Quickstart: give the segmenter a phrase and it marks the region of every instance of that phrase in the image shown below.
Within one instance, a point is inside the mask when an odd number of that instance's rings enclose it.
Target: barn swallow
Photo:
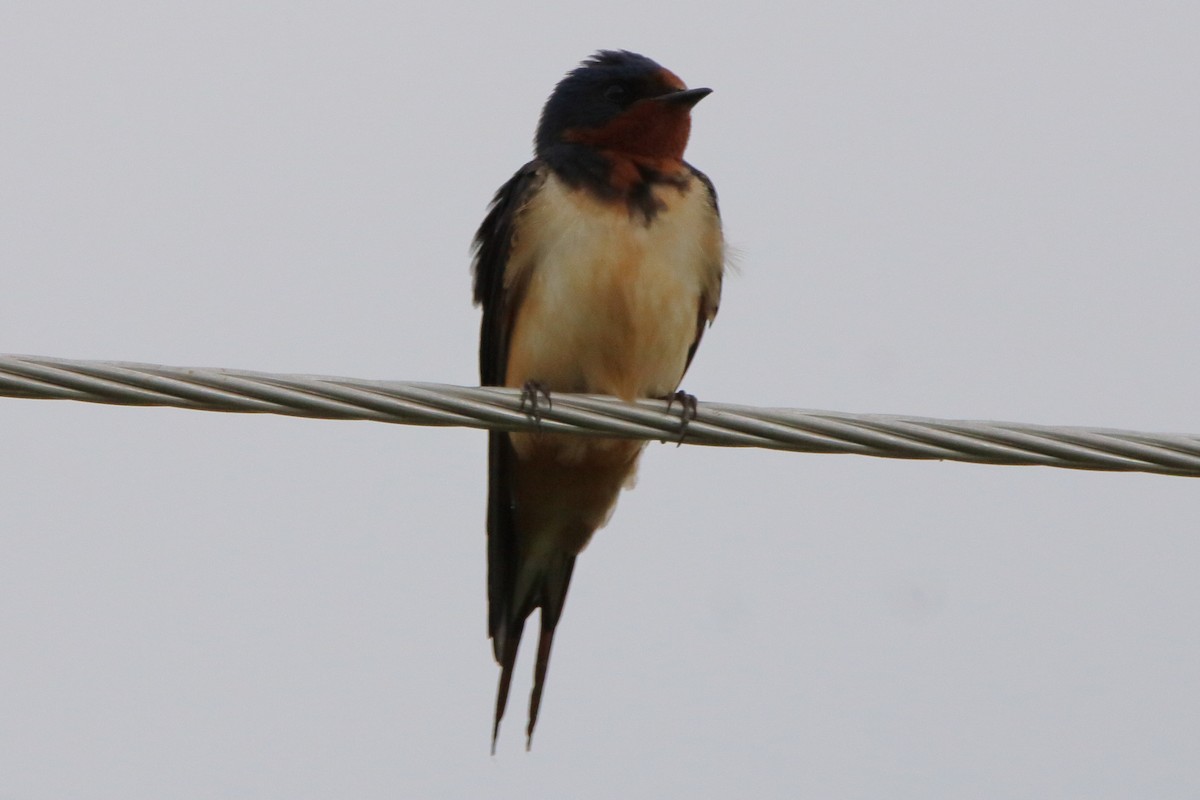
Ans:
[[[535,138],[535,156],[497,192],[474,241],[474,301],[482,307],[480,369],[482,385],[523,388],[536,407],[539,393],[576,392],[613,395],[624,400],[674,397],[705,330],[717,312],[724,265],[724,247],[715,189],[706,176],[683,160],[694,105],[712,91],[706,88],[690,89],[673,73],[648,58],[626,51],[599,51],[565,76],[544,105]],[[552,642],[576,559],[596,530],[607,523],[622,487],[631,487],[644,442],[544,433],[489,434],[488,553],[489,636],[501,670],[492,733],[493,754],[525,620],[539,607],[541,628],[526,733],[528,750],[538,715]]]

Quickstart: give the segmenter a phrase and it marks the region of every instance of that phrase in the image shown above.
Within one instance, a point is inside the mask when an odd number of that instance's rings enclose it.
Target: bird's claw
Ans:
[[[522,387],[519,409],[527,414],[540,427],[542,419],[542,412],[540,406],[542,397],[544,399],[546,411],[552,409],[552,403],[549,389],[543,383],[533,380],[528,380]]]
[[[685,437],[689,423],[698,417],[698,401],[695,395],[679,390],[663,398],[667,401],[667,410],[669,414],[675,402],[681,406],[679,436],[677,446],[682,444]]]

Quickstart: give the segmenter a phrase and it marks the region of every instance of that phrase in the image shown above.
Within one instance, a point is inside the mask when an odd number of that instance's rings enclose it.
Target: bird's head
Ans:
[[[537,154],[544,159],[555,147],[577,145],[636,159],[681,160],[690,132],[690,109],[712,91],[706,88],[690,89],[673,73],[647,57],[626,51],[599,51],[561,80],[544,106],[535,142]]]

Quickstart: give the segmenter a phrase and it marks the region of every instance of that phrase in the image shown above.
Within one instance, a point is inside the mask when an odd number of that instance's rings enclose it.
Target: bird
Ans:
[[[628,401],[649,397],[683,401],[682,426],[695,411],[695,398],[677,390],[706,329],[718,311],[726,252],[715,188],[707,176],[682,159],[690,134],[692,110],[712,89],[690,88],[674,73],[645,56],[624,50],[599,50],[559,80],[542,109],[534,140],[534,157],[497,191],[473,242],[473,301],[482,308],[479,360],[481,385],[520,388],[534,417],[555,391],[606,394]],[[500,672],[492,729],[493,755],[526,619],[540,608],[540,631],[526,731],[526,750],[531,749],[553,641],[577,558],[596,530],[606,525],[623,487],[632,487],[644,442],[543,432],[511,433],[489,432],[487,517],[488,633]]]

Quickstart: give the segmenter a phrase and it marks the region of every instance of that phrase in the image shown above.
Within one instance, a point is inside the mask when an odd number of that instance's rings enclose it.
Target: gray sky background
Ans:
[[[0,795],[6,798],[451,797],[1193,798],[1200,795],[1200,483],[1184,479],[651,445],[638,485],[581,559],[559,635],[534,752],[522,753],[522,719],[532,663],[526,648],[496,758],[487,749],[496,673],[485,635],[485,436],[479,432],[0,399]],[[501,3],[492,8],[412,3],[3,3],[0,15],[0,352],[475,384],[478,313],[469,303],[468,244],[494,190],[526,160],[540,105],[562,73],[601,46],[642,51],[713,94],[696,108],[690,159],[714,179],[739,267],[685,385],[702,400],[1200,433],[1197,296],[1200,291],[1200,6],[1186,3],[928,2],[904,3]]]

